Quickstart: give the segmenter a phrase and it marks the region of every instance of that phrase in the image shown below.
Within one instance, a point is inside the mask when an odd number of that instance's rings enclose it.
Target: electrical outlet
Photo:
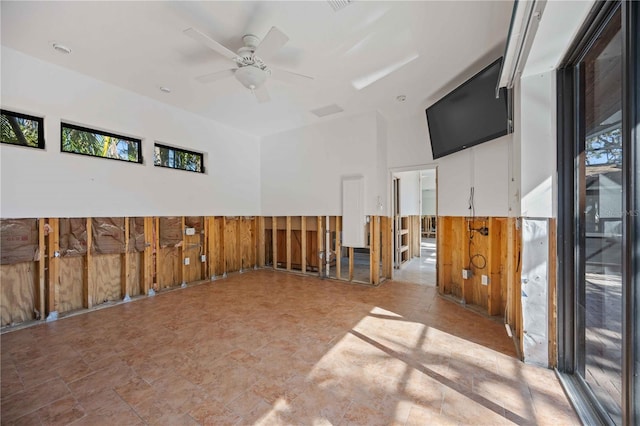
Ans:
[[[186,257],[185,259],[184,257],[184,265],[189,265],[190,263],[190,258]]]
[[[206,255],[202,255],[201,254],[200,259],[202,263],[206,262]]]
[[[463,269],[462,272],[462,278],[465,279],[470,279],[472,275],[472,271],[469,269]]]
[[[481,278],[481,284],[486,286],[487,285],[489,284],[489,278],[488,276],[483,274]]]

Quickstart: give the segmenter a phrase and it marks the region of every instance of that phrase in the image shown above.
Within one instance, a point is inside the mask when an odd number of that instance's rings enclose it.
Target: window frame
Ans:
[[[122,135],[110,132],[91,128],[73,124],[67,122],[61,121],[60,126],[60,149],[62,153],[66,153],[84,156],[86,157],[106,159],[136,164],[143,164],[142,139]],[[64,132],[65,128],[84,132],[97,134],[116,138],[130,142],[135,142],[138,146],[138,157],[137,161],[95,155],[72,151],[65,150],[63,141],[64,139]]]
[[[0,109],[0,114],[29,120],[38,122],[38,146],[34,146],[19,144],[12,143],[3,141],[0,138],[0,143],[7,145],[14,146],[31,148],[36,149],[45,149],[44,124],[44,117],[40,117],[31,115],[8,110],[4,109]]]
[[[167,169],[179,170],[184,171],[201,174],[205,174],[206,168],[204,162],[204,153],[199,152],[177,147],[172,146],[161,143],[155,142],[154,145],[154,162],[153,160],[154,167],[159,167]],[[160,164],[156,164],[155,157],[155,148],[162,148],[184,153],[199,156],[201,165],[200,171],[168,166]]]

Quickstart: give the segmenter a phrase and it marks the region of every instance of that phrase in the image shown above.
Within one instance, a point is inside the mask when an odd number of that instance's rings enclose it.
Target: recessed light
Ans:
[[[406,95],[400,95],[396,97],[396,100],[399,102],[405,102],[406,100]]]
[[[70,48],[64,45],[57,43],[53,43],[52,47],[58,52],[61,53],[65,54],[69,54],[73,51]]]
[[[171,89],[167,87],[163,86],[161,86],[160,85],[159,90],[165,93],[171,93]]]

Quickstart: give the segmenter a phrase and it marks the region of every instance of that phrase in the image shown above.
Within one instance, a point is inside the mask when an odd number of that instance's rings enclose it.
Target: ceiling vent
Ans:
[[[326,106],[310,111],[314,114],[319,117],[323,117],[334,114],[345,111],[345,110],[336,104],[332,104],[327,106]]]
[[[338,11],[344,8],[353,2],[351,1],[353,0],[327,0],[327,1],[334,11]]]

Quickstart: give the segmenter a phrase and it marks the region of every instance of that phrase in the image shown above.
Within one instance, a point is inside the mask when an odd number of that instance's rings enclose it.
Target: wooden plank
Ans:
[[[380,216],[372,216],[372,226],[371,245],[370,254],[371,272],[370,283],[374,285],[380,285]]]
[[[56,310],[60,313],[76,310],[84,307],[84,268],[85,260],[84,256],[79,256],[75,257],[65,257],[60,259],[59,266],[60,266],[59,273],[60,279],[58,284],[56,284]]]
[[[336,233],[335,245],[336,259],[336,278],[341,280],[341,270],[342,248],[341,234],[342,222],[342,217],[337,215],[336,220],[336,229],[335,227]]]
[[[123,299],[127,299],[130,295],[130,291],[129,286],[130,278],[131,270],[130,272],[129,251],[130,223],[129,222],[130,218],[126,217],[124,219],[124,235],[125,247],[124,254],[121,255],[122,259],[121,278],[121,294]]]
[[[45,266],[46,262],[45,249],[45,219],[41,217],[38,221],[38,301],[37,305],[39,313],[39,319],[44,320],[46,319],[45,312],[45,300],[46,270]]]
[[[556,296],[557,292],[557,249],[556,218],[548,218],[548,240],[549,244],[548,253],[548,282],[549,286],[548,303],[549,308],[548,323],[548,330],[549,366],[553,368],[557,367],[557,300]]]
[[[317,242],[318,256],[324,251],[324,242],[323,240],[324,232],[322,216],[317,216],[316,220],[317,222],[316,227],[317,225]],[[318,257],[318,274],[320,277],[324,277],[324,257]]]
[[[83,271],[83,302],[85,308],[92,308],[93,304],[93,299],[91,277],[91,261],[92,257],[91,253],[92,239],[92,219],[87,217],[86,222],[87,244],[87,250],[85,255],[85,259]]]
[[[489,248],[487,256],[487,264],[489,280],[487,292],[487,310],[489,315],[499,315],[501,312],[501,284],[500,261],[501,257],[500,253],[502,238],[503,236],[501,222],[496,218],[491,218],[488,225],[489,231]]]
[[[143,254],[139,252],[132,252],[127,255],[129,259],[128,262],[128,267],[129,271],[128,276],[128,288],[130,297],[137,296],[143,294],[142,285],[144,280],[143,271]]]
[[[121,300],[122,282],[122,261],[123,259],[122,254],[103,254],[90,256],[90,268],[89,293],[91,296],[91,306],[96,306],[107,302]]]
[[[354,249],[353,247],[349,247],[349,271],[348,280],[352,282],[354,275]]]
[[[209,217],[205,216],[203,219],[203,226],[200,240],[202,245],[201,250],[201,254],[206,256],[204,263],[199,258],[198,261],[200,264],[200,277],[204,280],[208,280],[210,276],[209,273],[209,257],[208,253],[209,239],[208,237],[209,233]]]
[[[392,279],[392,266],[393,268],[392,255],[393,248],[392,241],[392,236],[393,232],[392,227],[392,220],[390,217],[382,216],[380,225],[381,229],[381,236],[382,240],[381,247],[382,269],[382,276],[387,279]]]
[[[215,217],[207,217],[205,223],[207,229],[206,234],[206,241],[207,239],[206,249],[205,253],[207,257],[206,265],[206,269],[204,277],[208,280],[212,278],[215,274],[215,256],[214,258],[215,238],[216,234],[215,229]]]
[[[178,281],[180,283],[183,285],[186,285],[187,273],[187,265],[185,265],[186,253],[186,246],[187,242],[185,232],[186,225],[185,224],[185,218],[183,215],[181,218],[181,227],[182,243],[178,249],[180,261],[181,262],[180,269],[180,273]]]
[[[374,273],[373,269],[374,267],[373,260],[373,251],[374,239],[373,235],[375,231],[374,228],[374,217],[369,215],[369,228],[368,232],[369,236],[368,240],[370,260],[369,258],[369,268],[370,266],[369,275],[369,283],[373,285],[373,279]]]
[[[301,216],[301,267],[302,273],[306,273],[307,265],[307,227],[306,225],[307,221],[305,216]]]
[[[147,295],[153,286],[155,274],[154,261],[155,240],[154,235],[155,225],[155,221],[153,217],[144,217],[144,236],[145,246],[142,255],[141,289],[142,294]]]
[[[1,326],[13,325],[34,319],[34,309],[36,305],[37,295],[37,291],[39,283],[38,268],[36,262],[22,262],[14,264],[6,264],[0,265],[0,299],[1,305],[0,312]]]
[[[265,231],[265,218],[261,216],[256,218],[257,222],[257,263],[258,267],[263,268],[266,263]]]
[[[47,280],[47,313],[57,312],[57,302],[59,298],[58,292],[60,279],[60,260],[59,253],[60,249],[59,244],[59,218],[49,218],[48,221],[49,231],[47,237],[47,255],[48,259]]]
[[[249,221],[251,229],[251,246],[252,254],[251,259],[253,262],[253,268],[256,269],[258,265],[258,240],[259,242],[258,233],[258,229],[259,229],[257,217],[255,217]]]
[[[286,220],[286,270],[291,271],[292,250],[291,243],[291,231],[292,233],[291,224],[291,217],[287,215]]]
[[[277,217],[273,216],[272,219],[272,248],[273,264],[273,268],[276,269],[278,268],[277,262],[278,258],[277,248],[278,244],[277,231]]]
[[[154,226],[155,231],[154,236],[155,247],[154,254],[154,278],[153,287],[156,291],[160,290],[160,257],[161,256],[160,249],[160,237],[159,228],[160,218],[155,216],[155,222]]]

